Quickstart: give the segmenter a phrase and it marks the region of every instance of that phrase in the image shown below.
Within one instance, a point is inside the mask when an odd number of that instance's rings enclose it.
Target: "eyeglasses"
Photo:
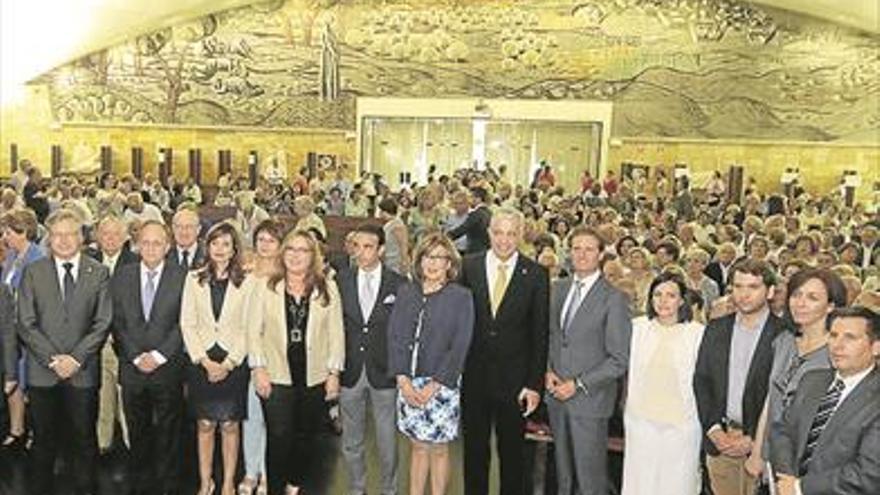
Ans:
[[[443,254],[445,255],[439,255],[432,254],[428,255],[424,255],[423,259],[429,261],[440,261],[442,260],[447,261],[451,259],[450,256]]]
[[[311,249],[302,247],[292,247],[288,246],[290,247],[285,247],[284,251],[287,253],[302,254],[307,254],[311,253]]]

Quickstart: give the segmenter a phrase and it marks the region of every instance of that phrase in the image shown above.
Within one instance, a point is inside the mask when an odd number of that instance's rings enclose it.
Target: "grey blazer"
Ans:
[[[6,284],[0,283],[0,384],[5,380],[16,380],[17,370],[17,347],[18,349],[17,336],[16,319],[14,307],[14,300],[10,289]]]
[[[109,273],[106,267],[85,255],[81,255],[74,293],[68,304],[64,304],[54,259],[50,257],[41,259],[27,266],[24,272],[18,300],[19,334],[28,355],[28,386],[49,387],[59,383],[59,378],[48,366],[53,355],[69,354],[80,363],[81,369],[67,381],[70,385],[80,388],[99,386],[100,380],[99,352],[106,338],[112,317],[111,302],[107,289]]]
[[[837,407],[819,438],[811,459],[808,471],[801,479],[801,490],[804,495],[832,494],[845,495],[880,493],[880,369],[875,367]],[[800,461],[803,455],[809,430],[820,401],[834,379],[835,373],[833,369],[808,371],[801,380],[794,399],[781,420],[771,426],[771,461],[777,473],[797,475]]]
[[[572,284],[572,277],[554,281],[551,288],[548,367],[563,379],[577,378],[586,390],[580,390],[564,404],[586,417],[597,418],[607,418],[612,415],[617,392],[617,381],[627,372],[632,328],[632,320],[627,296],[600,276],[584,298],[574,317],[569,331],[564,335],[560,323],[564,304]],[[555,398],[549,397],[547,401],[556,402]]]

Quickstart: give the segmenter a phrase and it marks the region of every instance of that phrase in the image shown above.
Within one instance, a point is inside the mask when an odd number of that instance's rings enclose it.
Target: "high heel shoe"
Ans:
[[[206,490],[202,490],[200,486],[199,492],[198,490],[195,495],[214,495],[215,485],[214,481],[210,480],[207,486]]]
[[[245,477],[239,484],[237,488],[237,495],[254,495],[255,491],[257,487],[257,480],[249,477]]]
[[[23,451],[25,447],[27,442],[27,436],[25,433],[15,434],[9,433],[3,441],[1,449],[8,450],[12,452],[18,452]]]

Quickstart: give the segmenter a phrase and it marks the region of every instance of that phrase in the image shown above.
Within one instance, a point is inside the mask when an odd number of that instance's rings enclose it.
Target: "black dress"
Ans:
[[[195,418],[216,421],[240,421],[247,418],[247,391],[249,375],[246,365],[242,363],[231,371],[223,381],[212,384],[208,379],[206,370],[199,364],[188,366],[187,381],[189,396],[189,401]],[[227,279],[210,282],[212,308],[215,319],[219,319],[229,281]],[[208,359],[221,364],[229,353],[220,346],[216,344],[206,352]]]

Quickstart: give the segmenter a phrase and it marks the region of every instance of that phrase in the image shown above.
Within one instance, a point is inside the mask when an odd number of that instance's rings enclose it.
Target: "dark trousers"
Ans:
[[[50,387],[29,387],[30,408],[33,420],[32,472],[33,476],[30,493],[49,495],[53,493],[52,486],[56,456],[58,452],[59,438],[70,438],[73,455],[71,461],[72,471],[77,491],[83,493],[92,493],[96,491],[95,477],[98,454],[96,427],[98,403],[98,391],[97,387],[83,388],[76,388],[66,384],[61,384]]]
[[[303,486],[306,474],[310,469],[310,463],[314,455],[315,437],[325,426],[326,407],[324,401],[325,392],[323,384],[307,388],[303,386],[288,386],[273,384],[269,398],[262,401],[267,433],[267,473],[269,493],[284,493],[284,485]]]
[[[524,421],[520,407],[515,398],[499,399],[491,397],[488,392],[476,391],[466,391],[462,399],[462,404],[464,443],[464,474],[466,495],[489,495],[489,470],[491,458],[490,441],[493,423],[497,440],[497,450],[500,462],[500,495],[524,495],[524,475],[526,471],[525,458]]]
[[[155,479],[166,492],[178,489],[180,440],[183,410],[182,385],[178,379],[167,382],[149,381],[137,384],[123,384],[122,389],[123,404],[129,433],[131,454],[129,471],[133,488],[149,488],[151,469],[155,465]]]

